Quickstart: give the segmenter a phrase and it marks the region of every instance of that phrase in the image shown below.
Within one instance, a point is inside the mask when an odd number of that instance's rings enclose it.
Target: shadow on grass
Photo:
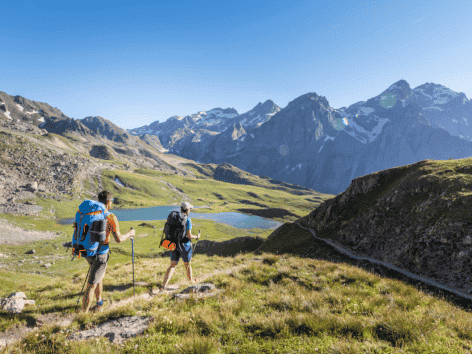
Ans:
[[[252,209],[240,208],[242,209],[237,209],[239,212],[258,216],[268,218],[282,218],[286,216],[294,217],[299,218],[300,216],[293,213],[285,209],[281,208],[276,208],[256,209]],[[253,204],[257,205],[257,203],[250,203]]]
[[[365,260],[356,260],[338,251],[333,247],[325,243],[314,238],[309,231],[304,230],[294,223],[286,223],[274,231],[261,246],[257,249],[256,254],[264,253],[283,254],[288,254],[304,258],[318,259],[335,263],[342,263],[360,268],[379,276],[399,280],[406,284],[412,285],[421,291],[437,298],[443,299],[448,302],[463,309],[472,310],[472,301],[465,297],[460,296],[451,291],[440,289],[423,281],[411,278],[400,272],[378,264]],[[353,280],[341,280],[349,283]]]

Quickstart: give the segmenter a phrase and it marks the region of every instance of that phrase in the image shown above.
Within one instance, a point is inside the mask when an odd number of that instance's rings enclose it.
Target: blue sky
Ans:
[[[340,1],[334,2],[289,0],[201,1],[197,0],[147,1],[17,1],[0,1],[0,91],[51,104],[76,119],[88,116],[101,116],[124,128],[134,128],[177,115],[182,116],[217,107],[232,107],[243,113],[270,98],[282,108],[299,96],[309,92],[325,96],[334,109],[376,96],[396,81],[404,79],[413,87],[429,82],[441,84],[472,97],[472,1]]]

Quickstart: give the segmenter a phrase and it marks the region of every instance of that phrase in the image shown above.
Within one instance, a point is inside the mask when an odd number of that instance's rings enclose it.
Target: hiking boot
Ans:
[[[94,305],[94,306],[90,308],[90,312],[96,313],[101,312],[103,308],[104,302],[102,299],[101,301],[96,303],[96,305]]]

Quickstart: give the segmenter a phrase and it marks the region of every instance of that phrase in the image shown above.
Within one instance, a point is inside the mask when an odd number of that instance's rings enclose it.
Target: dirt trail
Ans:
[[[43,239],[50,239],[55,238],[61,236],[60,234],[53,232],[48,232],[32,231],[21,228],[13,225],[5,220],[0,219],[0,244],[11,244],[16,245],[29,242],[35,241]]]

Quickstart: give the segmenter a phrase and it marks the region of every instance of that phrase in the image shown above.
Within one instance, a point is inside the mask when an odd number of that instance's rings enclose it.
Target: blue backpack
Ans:
[[[75,217],[75,229],[72,241],[73,251],[75,255],[81,256],[94,256],[98,253],[108,253],[108,246],[100,252],[100,245],[107,244],[106,235],[106,231],[107,217],[110,213],[107,212],[104,204],[91,200],[85,200],[80,205]]]

